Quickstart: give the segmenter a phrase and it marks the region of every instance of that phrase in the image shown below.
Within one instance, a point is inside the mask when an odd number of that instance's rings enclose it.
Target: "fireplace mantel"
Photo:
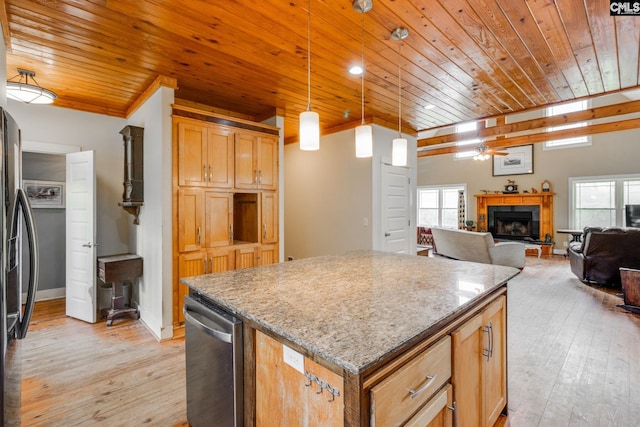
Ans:
[[[556,193],[546,192],[528,193],[506,194],[500,193],[475,195],[477,202],[477,230],[481,231],[488,230],[487,217],[488,219],[487,210],[488,206],[509,206],[536,205],[540,207],[540,235],[542,240],[546,234],[554,236],[553,219],[553,198]]]

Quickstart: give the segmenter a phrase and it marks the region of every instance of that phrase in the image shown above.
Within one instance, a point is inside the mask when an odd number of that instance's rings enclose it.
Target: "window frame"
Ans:
[[[542,145],[543,150],[553,150],[591,146],[592,144],[592,138],[590,134],[585,136],[554,139],[544,142]],[[553,106],[545,108],[545,117],[553,117],[558,115],[587,110],[587,109],[591,108],[591,100],[581,100],[566,104]],[[545,131],[550,132],[557,130],[569,129],[583,127],[587,126],[590,123],[587,121],[568,124],[549,127]],[[552,114],[553,108],[561,108],[573,104],[583,104],[584,108],[580,109],[564,111]],[[571,140],[577,140],[574,142]]]
[[[587,176],[579,177],[568,177],[569,203],[568,220],[569,228],[576,229],[576,227],[583,228],[583,226],[579,227],[576,223],[576,183],[600,182],[605,181],[614,182],[614,190],[615,206],[612,208],[615,213],[615,224],[611,227],[624,227],[625,216],[624,187],[624,182],[640,180],[640,174],[624,174],[620,175]]]
[[[453,184],[431,185],[418,186],[416,193],[416,222],[418,227],[445,227],[442,225],[443,213],[442,203],[443,199],[443,194],[442,190],[454,189],[457,191],[464,190],[465,206],[469,207],[467,198],[468,192],[466,183],[463,184]],[[424,225],[420,223],[420,214],[421,198],[420,194],[421,190],[438,190],[438,225]],[[468,208],[466,208],[465,215],[468,211]],[[454,228],[457,228],[457,224]]]

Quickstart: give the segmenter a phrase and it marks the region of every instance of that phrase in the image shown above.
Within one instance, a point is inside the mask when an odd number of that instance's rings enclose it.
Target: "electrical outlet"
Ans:
[[[363,226],[368,226],[369,222],[368,218],[366,217],[364,217],[362,223]]]
[[[567,241],[563,241],[563,247],[568,247],[568,242]]]

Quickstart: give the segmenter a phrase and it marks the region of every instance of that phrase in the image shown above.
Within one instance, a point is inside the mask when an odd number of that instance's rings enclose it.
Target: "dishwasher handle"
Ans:
[[[202,316],[201,314],[194,311],[190,310],[186,307],[183,307],[183,311],[185,318],[186,322],[190,323],[198,329],[207,334],[221,341],[228,343],[233,343],[233,338],[232,334],[219,330],[211,328],[195,317],[194,315]]]

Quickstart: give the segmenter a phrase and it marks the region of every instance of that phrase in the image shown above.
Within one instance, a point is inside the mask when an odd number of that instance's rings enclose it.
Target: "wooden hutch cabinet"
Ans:
[[[173,216],[174,254],[174,326],[179,327],[184,321],[182,310],[186,287],[179,283],[179,278],[207,274],[279,262],[278,245],[279,232],[278,197],[278,128],[212,113],[180,105],[173,105],[173,182],[174,211]]]

